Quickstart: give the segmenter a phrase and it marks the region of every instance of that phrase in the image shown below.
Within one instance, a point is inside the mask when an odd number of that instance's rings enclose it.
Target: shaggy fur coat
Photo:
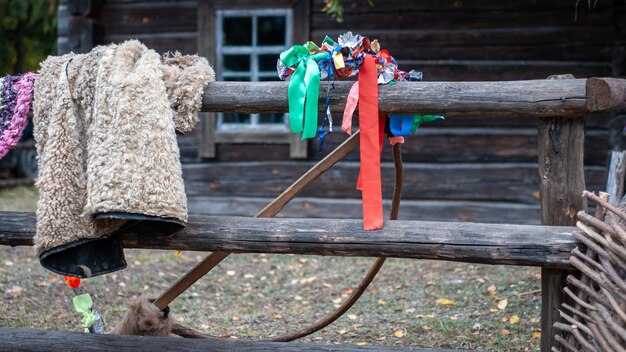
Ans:
[[[123,268],[125,264],[116,234],[135,228],[147,218],[158,225],[143,228],[152,231],[167,232],[177,228],[167,224],[183,225],[187,220],[187,207],[176,135],[191,130],[196,123],[204,85],[214,79],[214,72],[205,59],[197,56],[184,56],[178,53],[162,57],[139,42],[132,40],[118,45],[100,46],[85,54],[71,54],[49,58],[43,62],[35,86],[34,119],[34,133],[38,155],[39,177],[36,183],[40,196],[37,209],[36,251],[43,265],[58,273],[82,277],[97,275]],[[114,263],[100,264],[111,256]]]

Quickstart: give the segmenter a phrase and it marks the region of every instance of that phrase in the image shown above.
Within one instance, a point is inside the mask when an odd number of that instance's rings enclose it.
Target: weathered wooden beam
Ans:
[[[403,351],[426,352],[451,352],[455,350],[443,349],[404,348],[385,346],[369,346],[329,345],[302,343],[257,342],[228,339],[201,339],[118,335],[90,334],[18,328],[0,328],[0,351],[25,352],[80,351],[114,351],[118,352],[133,351],[149,351],[153,352],[164,351],[211,351],[215,352],[226,351],[273,351],[277,352],[316,351],[345,351],[349,352],[362,351]]]
[[[500,118],[509,117],[537,117],[544,116],[581,117],[590,111],[604,111],[619,106],[619,95],[619,84],[625,84],[626,80],[601,78],[588,80],[583,79],[474,82],[411,82],[379,86],[379,108],[381,113],[411,113],[438,114],[449,116],[473,114]],[[212,82],[207,85],[203,96],[202,111],[213,112],[238,112],[243,113],[288,112],[287,92],[288,82]],[[335,88],[331,94],[330,104],[333,111],[342,111],[345,105],[346,97],[353,82],[334,82]],[[320,112],[324,107],[325,94],[320,94]],[[323,82],[319,90],[325,93],[328,82]],[[594,101],[589,101],[588,97],[592,97]]]
[[[200,251],[223,251],[239,253],[269,253],[344,256],[389,257],[457,261],[490,264],[523,265],[556,268],[569,268],[568,259],[577,242],[571,235],[572,227],[418,221],[388,221],[382,231],[362,231],[362,220],[348,219],[260,219],[236,217],[214,217],[191,214],[187,228],[171,235],[143,236],[139,234],[126,234],[121,238],[125,248],[174,249]],[[35,217],[33,213],[0,212],[0,245],[31,245],[35,230]]]
[[[587,81],[587,109],[590,111],[605,111],[626,108],[626,79],[610,78],[589,78]]]
[[[576,224],[576,214],[580,211],[586,211],[586,200],[580,196],[585,188],[584,157],[585,123],[583,119],[572,119],[552,116],[540,118],[538,122],[538,154],[540,186],[541,223],[545,225],[572,226]],[[566,300],[563,289],[566,285],[566,278],[569,271],[550,268],[542,268],[542,288],[541,351],[546,352],[550,351],[555,344],[555,335],[558,331],[553,328],[554,323],[560,321],[559,309]],[[573,76],[561,75],[552,77],[554,81],[563,83],[574,80]]]

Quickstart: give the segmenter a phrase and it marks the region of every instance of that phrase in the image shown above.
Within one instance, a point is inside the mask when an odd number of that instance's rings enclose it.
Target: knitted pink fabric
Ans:
[[[28,123],[28,115],[33,99],[33,91],[35,75],[30,72],[23,75],[14,85],[14,89],[18,91],[14,113],[7,131],[5,132],[0,140],[0,159],[4,157],[19,141]]]

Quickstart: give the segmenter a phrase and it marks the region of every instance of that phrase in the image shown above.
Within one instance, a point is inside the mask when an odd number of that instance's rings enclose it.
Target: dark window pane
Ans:
[[[223,80],[226,81],[250,81],[250,77],[231,77],[224,75]]]
[[[284,114],[280,113],[260,113],[258,117],[258,122],[261,124],[283,124],[284,122]]]
[[[231,123],[244,123],[249,124],[252,117],[248,114],[230,113],[224,113],[223,116],[222,122],[226,124]]]
[[[233,46],[252,45],[252,17],[223,17],[223,44],[226,46]]]
[[[279,55],[277,54],[271,54],[267,55],[259,55],[258,59],[259,69],[261,71],[267,71],[276,72],[277,62]]]
[[[257,44],[261,46],[276,45],[285,45],[286,20],[285,16],[259,16],[258,20]]]
[[[279,77],[276,74],[272,76],[261,76],[259,77],[259,81],[280,81]]]
[[[250,71],[250,55],[224,55],[223,57],[224,71]]]

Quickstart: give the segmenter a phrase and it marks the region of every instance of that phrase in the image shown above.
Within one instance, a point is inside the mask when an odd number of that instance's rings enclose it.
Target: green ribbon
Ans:
[[[438,119],[446,119],[442,116],[440,115],[415,115],[413,121],[413,125],[411,130],[411,134],[414,134],[417,128],[420,126],[421,122],[430,122],[434,121]]]
[[[81,327],[85,328],[85,332],[89,332],[89,328],[92,327],[96,319],[95,315],[92,309],[93,304],[92,299],[89,293],[78,295],[73,297],[73,301],[74,307],[76,311],[83,314],[83,318],[81,322]]]
[[[294,45],[293,47],[285,51],[280,54],[280,59],[283,64],[288,67],[298,65],[291,77],[288,89],[289,115],[290,125],[292,133],[302,133],[302,139],[311,138],[315,137],[317,130],[319,89],[320,83],[320,73],[317,62],[330,58],[329,53],[323,52],[311,55],[306,47],[301,45]]]

